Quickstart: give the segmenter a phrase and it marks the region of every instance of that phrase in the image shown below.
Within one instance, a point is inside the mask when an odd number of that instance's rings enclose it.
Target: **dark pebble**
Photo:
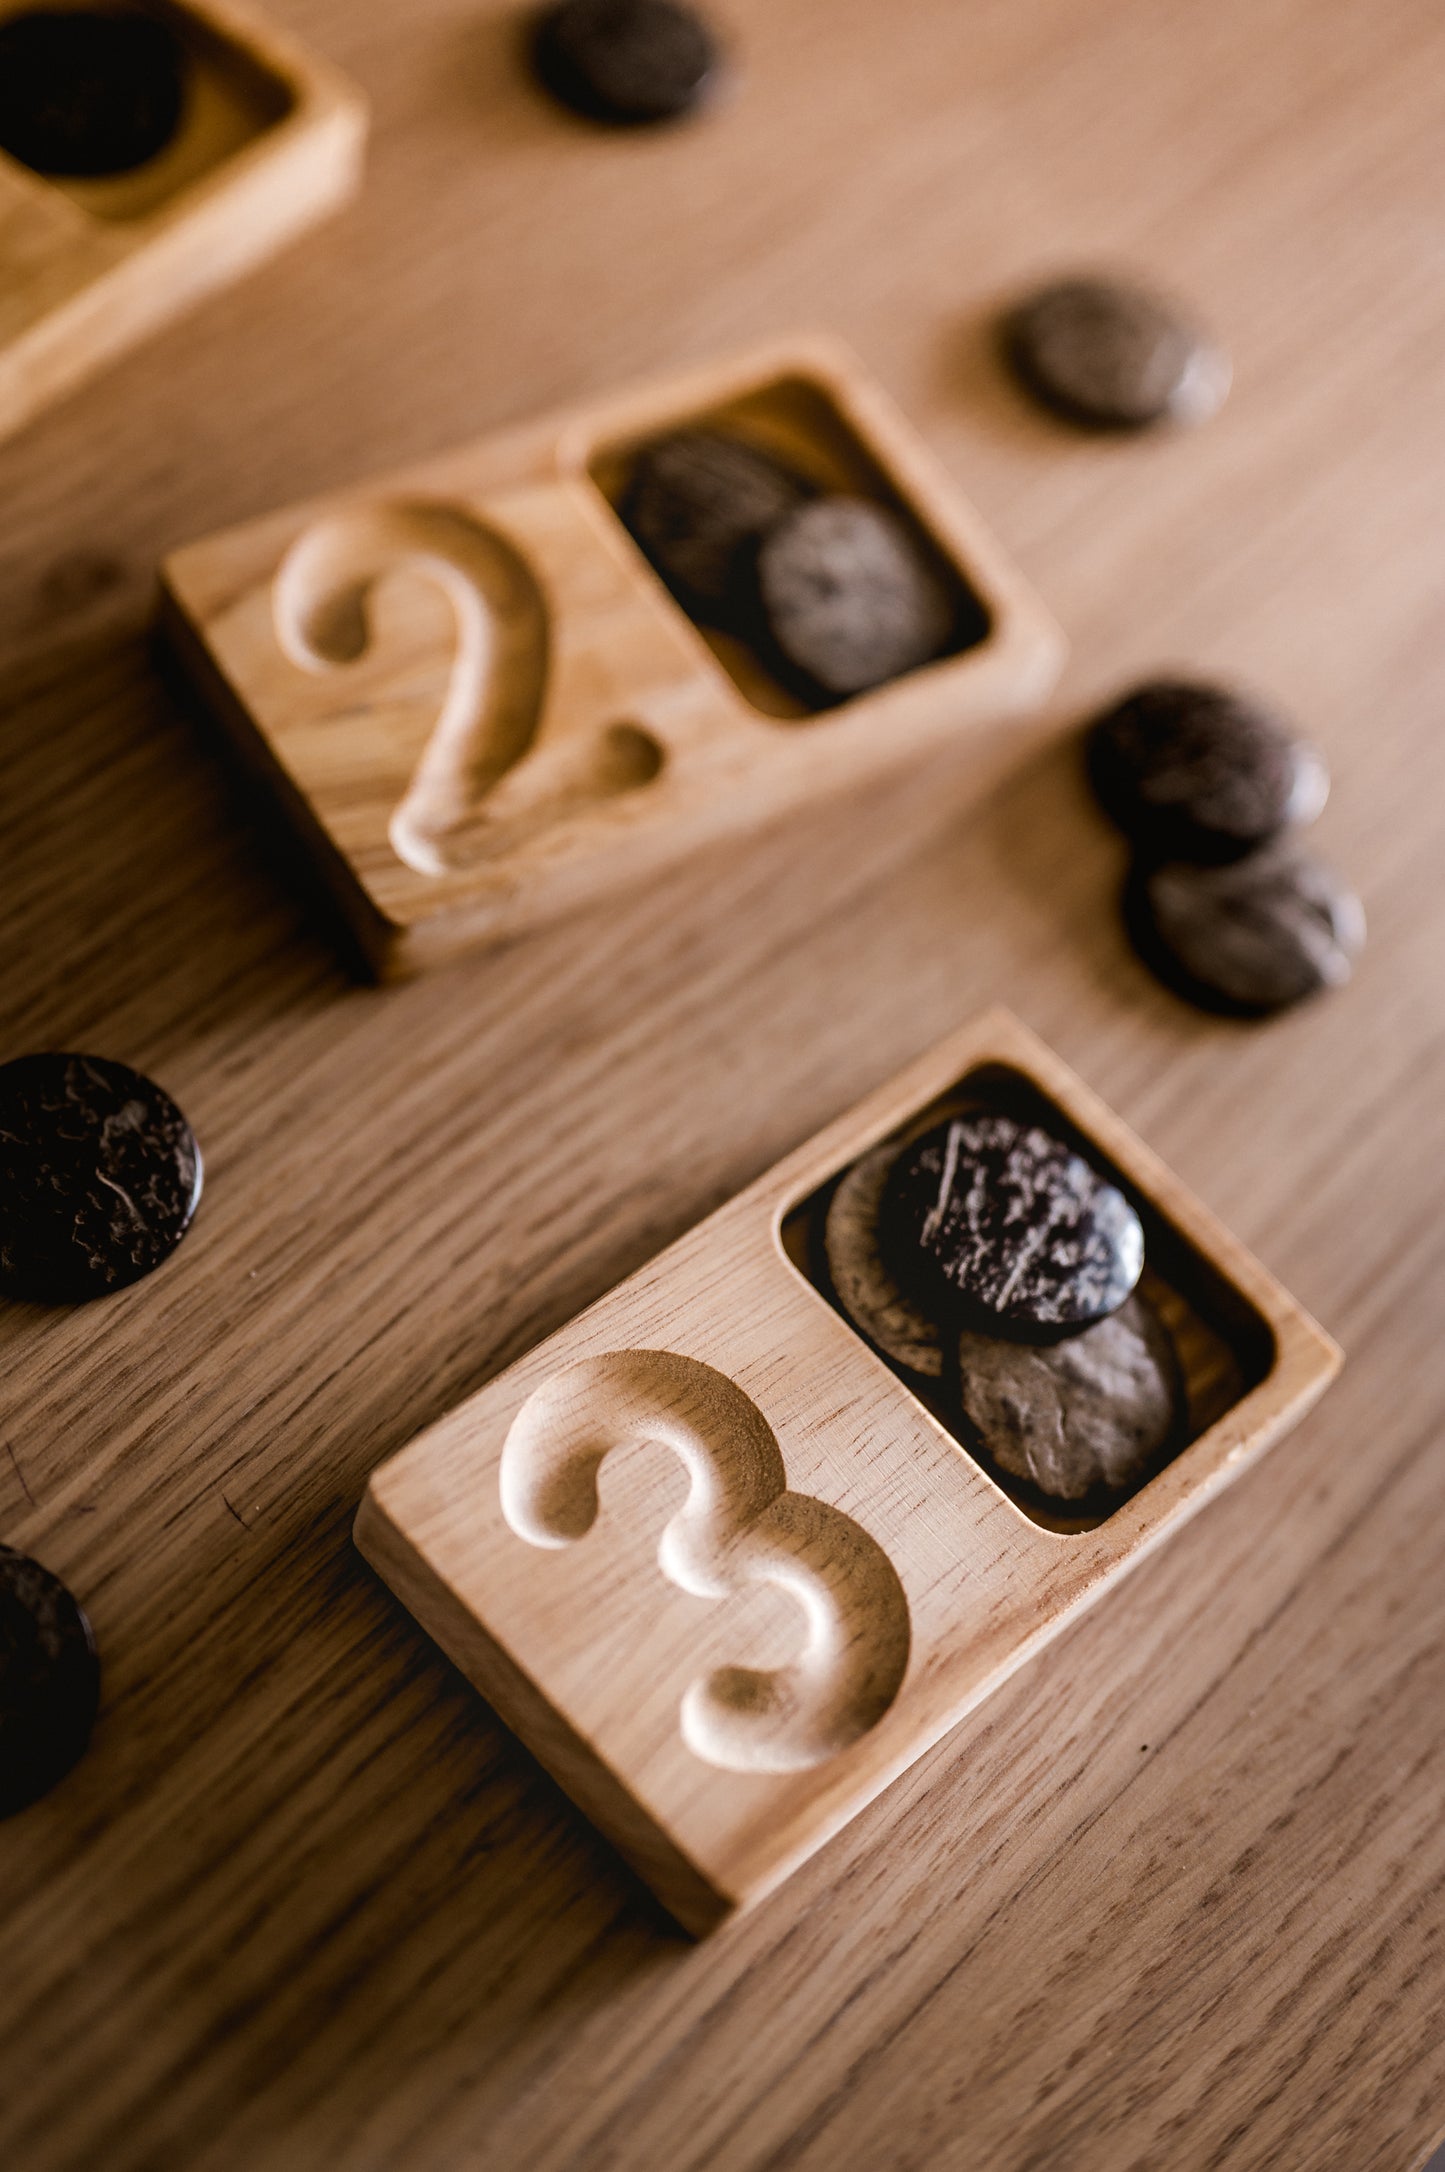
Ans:
[[[1215,413],[1227,394],[1230,372],[1224,355],[1165,300],[1143,289],[1115,281],[1073,278],[1045,286],[1019,304],[1004,321],[1005,352],[1025,386],[1048,407],[1074,421],[1097,427],[1137,429],[1162,421],[1198,422]]]
[[[1086,737],[1090,776],[1101,803],[1118,825],[1150,856],[1220,863],[1250,852],[1288,828],[1306,825],[1318,815],[1328,795],[1328,772],[1320,755],[1261,704],[1226,689],[1197,682],[1161,680],[1144,684],[1096,718]]]
[[[1115,1313],[1079,1334],[1047,1347],[1027,1347],[967,1331],[958,1339],[959,1393],[963,1411],[985,1450],[1003,1470],[1030,1482],[1052,1499],[1077,1502],[1101,1489],[1117,1492],[1139,1480],[1180,1432],[1185,1403],[1181,1368],[1167,1329],[1137,1291]]]
[[[173,28],[155,16],[121,8],[68,10],[44,9],[11,16],[0,25],[0,149],[38,172],[57,177],[99,177],[131,171],[152,159],[170,143],[180,123],[185,93],[185,52]]]
[[[542,83],[560,102],[587,118],[621,126],[643,126],[676,119],[696,109],[715,89],[721,70],[720,46],[707,22],[691,8],[672,0],[562,0],[537,17],[533,34],[534,64]]]
[[[783,674],[827,700],[845,699],[891,680],[938,657],[951,644],[956,616],[956,599],[903,520],[882,505],[849,496],[827,496],[800,507],[766,536],[758,553],[758,588],[768,636],[783,664]]]
[[[77,1302],[107,1294],[143,1277],[169,1258],[191,1222],[201,1192],[202,1170],[198,1143],[180,1110],[156,1084],[120,1063],[76,1054],[36,1054],[0,1066],[0,1295],[35,1302]]]
[[[729,624],[737,619],[741,595],[759,542],[809,496],[809,485],[768,453],[735,436],[705,428],[680,430],[643,447],[636,460],[621,511],[624,522],[661,577],[695,615]]]
[[[1265,1016],[1348,980],[1365,941],[1365,918],[1360,900],[1323,861],[1286,842],[1224,866],[1207,867],[1181,862],[1136,867],[1126,893],[1126,917],[1141,957],[1170,987],[1203,1008],[1243,1016]]]
[[[939,1305],[960,1325],[1026,1342],[1049,1342],[1084,1328],[1116,1311],[1134,1289],[1143,1266],[1144,1244],[1140,1219],[1120,1191],[1101,1177],[1076,1152],[1038,1127],[1001,1114],[954,1117],[922,1135],[901,1155],[885,1189],[880,1230],[884,1253],[904,1287],[916,1290],[927,1310]]]
[[[943,1374],[943,1336],[937,1324],[901,1286],[879,1247],[879,1212],[887,1182],[904,1148],[898,1141],[889,1141],[861,1156],[841,1178],[830,1201],[825,1222],[824,1241],[829,1277],[841,1305],[859,1331],[891,1360],[909,1371],[935,1380]]]
[[[89,1622],[75,1599],[59,1580],[23,1553],[0,1545],[0,1818],[26,1808],[59,1782],[83,1754],[89,1742],[99,1699],[99,1668]]]

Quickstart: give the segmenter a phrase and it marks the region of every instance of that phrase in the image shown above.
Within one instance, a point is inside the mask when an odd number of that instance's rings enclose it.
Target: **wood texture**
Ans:
[[[558,119],[517,73],[514,10],[470,0],[272,0],[285,23],[367,87],[378,119],[369,188],[346,215],[134,356],[0,450],[5,1052],[79,1044],[140,1063],[174,1090],[205,1142],[209,1189],[185,1246],[154,1280],[79,1314],[5,1313],[0,1535],[51,1562],[90,1604],[105,1654],[104,1709],[92,1754],[45,1806],[1,1828],[0,2159],[31,2172],[461,2172],[478,2164],[538,2171],[1411,2172],[1445,2128],[1442,2008],[1445,1274],[1445,735],[1441,734],[1440,209],[1445,30],[1437,0],[1098,0],[726,1],[747,77],[708,125],[625,144]],[[387,1455],[973,1012],[999,999],[1024,1016],[1340,1340],[1351,1362],[1316,1413],[745,1920],[690,1949],[354,1555],[349,1527],[370,1473]],[[1072,637],[1057,726],[1161,661],[1239,675],[1294,710],[1335,772],[1317,841],[1362,888],[1372,939],[1351,990],[1259,1031],[1194,1017],[1131,960],[1112,907],[1123,864],[1062,736],[965,822],[953,815],[949,759],[716,852],[579,923],[390,991],[353,987],[153,672],[144,634],[158,559],[190,538],[644,375],[685,367],[805,322],[831,324],[900,403]],[[1234,349],[1231,402],[1205,432],[1132,444],[1079,439],[1031,412],[996,369],[991,313],[1037,273],[1119,258],[1182,290]]]
[[[687,1927],[702,1932],[766,1895],[1087,1606],[1294,1425],[1338,1370],[1339,1352],[1287,1294],[1037,1039],[1001,1010],[954,1034],[375,1472],[357,1523],[357,1543],[402,1599]],[[1094,1526],[1061,1535],[1020,1512],[796,1266],[780,1235],[787,1219],[867,1148],[939,1108],[952,1091],[992,1067],[1035,1088],[1148,1213],[1148,1260],[1175,1307],[1189,1306],[1188,1280],[1213,1283],[1269,1350],[1259,1370],[1165,1468]]]
[[[0,153],[0,437],[15,430],[137,342],[214,290],[240,277],[347,201],[358,186],[367,115],[362,96],[340,71],[237,0],[159,0],[158,11],[174,21],[187,48],[189,73],[185,110],[173,142],[132,174],[52,181]],[[8,0],[1,13],[16,13],[24,0]]]
[[[1063,637],[1017,571],[854,357],[819,339],[797,340],[544,417],[400,475],[381,478],[186,548],[166,561],[164,597],[167,635],[249,766],[292,822],[372,966],[388,978],[494,945],[815,797],[878,777],[951,743],[980,794],[1039,741],[1039,712],[1063,664]],[[822,487],[890,498],[938,554],[940,568],[988,617],[983,640],[834,710],[811,715],[768,681],[741,643],[703,633],[670,598],[616,518],[632,454],[647,439],[696,423],[740,429]]]

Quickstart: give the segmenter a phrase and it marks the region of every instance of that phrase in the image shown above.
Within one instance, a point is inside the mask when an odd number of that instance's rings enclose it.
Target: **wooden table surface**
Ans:
[[[1442,510],[1444,16],[1437,0],[726,0],[746,78],[714,118],[649,140],[605,137],[550,112],[518,71],[513,8],[475,0],[279,0],[282,17],[355,72],[376,100],[375,153],[360,206],[0,450],[5,1054],[73,1044],[138,1062],[175,1091],[205,1143],[208,1189],[196,1230],[163,1275],[88,1310],[4,1312],[0,1536],[40,1554],[85,1597],[105,1655],[105,1702],[92,1754],[46,1803],[0,1829],[0,2161],[16,2172],[435,2172],[519,2168],[1411,2172],[1445,2128],[1445,1464],[1445,997],[1445,526]],[[1344,1343],[1346,1374],[1302,1429],[947,1740],[757,1914],[691,1948],[360,1564],[348,1531],[368,1470],[448,1406],[967,1015],[994,999],[1012,1005],[1130,1121]],[[838,330],[891,389],[1042,590],[1074,639],[1054,749],[965,816],[947,765],[699,859],[651,893],[399,991],[358,987],[149,656],[145,631],[157,555],[198,533],[636,375],[811,323]],[[1068,723],[1131,674],[1172,662],[1244,678],[1287,704],[1326,748],[1336,785],[1318,835],[1367,899],[1371,946],[1348,992],[1264,1029],[1213,1023],[1178,1006],[1133,963],[1112,910],[1122,854],[1079,785]],[[1208,430],[1136,444],[1083,440],[1029,411],[991,359],[989,312],[1035,273],[1117,258],[1174,283],[1231,342],[1237,388]]]

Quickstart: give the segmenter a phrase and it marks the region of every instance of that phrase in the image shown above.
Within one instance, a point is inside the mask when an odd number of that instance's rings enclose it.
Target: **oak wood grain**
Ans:
[[[153,1280],[78,1314],[5,1311],[0,1531],[74,1581],[102,1639],[106,1699],[92,1755],[44,1806],[1,1828],[0,2158],[32,2172],[508,2168],[986,2168],[986,2172],[1411,2172],[1445,2128],[1442,1786],[1445,1044],[1439,387],[1445,362],[1438,181],[1445,28],[1436,0],[1098,0],[726,1],[747,77],[707,125],[621,144],[554,115],[517,75],[513,10],[472,0],[272,0],[281,20],[360,79],[378,117],[369,188],[344,218],[125,361],[0,450],[0,743],[5,751],[3,1049],[84,1045],[152,1068],[193,1117],[208,1154],[208,1195],[178,1257]],[[1003,999],[1063,1054],[1346,1347],[1342,1380],[1299,1431],[929,1755],[754,1916],[690,1950],[354,1556],[348,1528],[370,1471],[385,1455],[977,1008]],[[710,855],[585,921],[397,990],[359,989],[151,663],[144,629],[156,560],[185,539],[615,384],[813,322],[839,331],[896,397],[1066,626],[1074,651],[1055,721],[1165,660],[1241,675],[1293,708],[1326,749],[1336,782],[1318,837],[1364,892],[1372,941],[1350,991],[1258,1031],[1195,1018],[1131,960],[1110,905],[1122,864],[1061,740],[964,821],[944,762]],[[986,327],[997,302],[1047,267],[1118,257],[1181,288],[1234,348],[1235,391],[1207,432],[1125,445],[1078,438],[1031,412],[998,373]]]

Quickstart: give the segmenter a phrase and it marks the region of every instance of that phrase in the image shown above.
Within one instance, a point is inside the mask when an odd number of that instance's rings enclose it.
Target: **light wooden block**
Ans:
[[[512,429],[408,471],[244,526],[174,554],[164,570],[165,623],[203,695],[300,831],[375,971],[400,974],[515,934],[818,794],[861,782],[948,745],[960,750],[960,798],[981,792],[1026,745],[1064,655],[1056,626],[965,500],[854,358],[827,341],[795,341]],[[695,626],[647,564],[614,510],[631,457],[646,438],[698,419],[733,423],[791,458],[823,484],[890,499],[912,517],[950,579],[980,600],[990,621],[986,639],[842,706],[811,715],[773,683],[740,644]]]
[[[700,1933],[777,1885],[1057,1631],[1289,1429],[1337,1373],[1339,1350],[1269,1274],[1051,1052],[1005,1011],[992,1011],[928,1054],[437,1424],[374,1474],[357,1521],[357,1544],[396,1593],[685,1925]],[[1036,1095],[1132,1197],[1145,1223],[1147,1271],[1184,1363],[1192,1416],[1187,1446],[1101,1521],[1048,1519],[1011,1498],[807,1277],[808,1221],[833,1178],[870,1145],[988,1073],[1012,1092]]]
[[[0,153],[0,438],[18,428],[42,408],[207,293],[239,277],[346,201],[359,182],[366,129],[366,102],[345,76],[236,0],[151,0],[150,11],[175,24],[188,50],[190,75],[185,113],[175,138],[159,155],[131,173],[96,179],[51,179]],[[20,12],[30,0],[0,0],[0,18]]]

